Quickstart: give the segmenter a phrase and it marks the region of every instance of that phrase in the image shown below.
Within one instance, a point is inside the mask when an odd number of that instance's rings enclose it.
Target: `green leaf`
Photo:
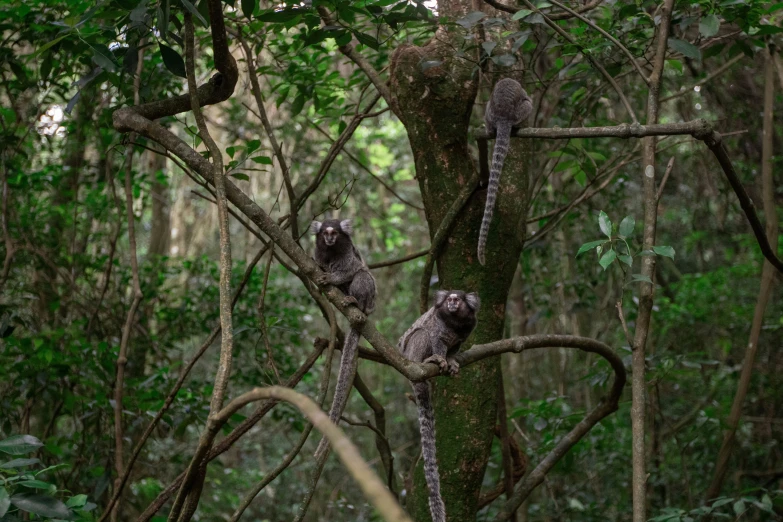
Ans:
[[[619,237],[626,238],[631,235],[634,229],[635,225],[635,219],[631,216],[626,216],[621,222],[619,226],[619,233],[618,231]]]
[[[745,510],[745,505],[743,500],[739,499],[732,506],[734,511],[737,516],[740,516]]]
[[[526,9],[521,9],[515,13],[512,17],[512,20],[519,20],[524,18],[533,13],[533,11]]]
[[[481,46],[485,53],[489,56],[491,56],[492,52],[497,45],[497,42],[491,41],[486,41],[481,44]]]
[[[463,27],[463,28],[468,29],[472,28],[474,25],[488,15],[484,12],[478,11],[474,11],[469,13],[464,17],[455,22]]]
[[[48,483],[38,480],[25,480],[16,483],[23,486],[34,489],[49,489],[52,485]]]
[[[39,463],[39,459],[35,458],[19,458],[21,459],[16,459],[0,464],[0,468],[7,469],[15,468],[20,467],[24,467]]]
[[[251,161],[255,162],[256,164],[271,165],[272,165],[272,160],[270,157],[264,156],[258,156],[251,158]]]
[[[259,13],[256,19],[264,22],[279,23],[286,23],[298,18],[301,16],[301,12],[294,10],[282,10],[268,9]]]
[[[66,505],[57,499],[46,495],[21,493],[23,494],[15,494],[11,499],[12,504],[21,510],[29,512],[41,516],[66,520],[73,520],[74,518],[72,513]]]
[[[11,502],[10,501],[10,497],[7,491],[4,487],[0,487],[0,517],[4,516],[8,510],[10,506]]]
[[[0,452],[1,452],[13,455],[21,455],[33,452],[39,447],[43,446],[43,443],[35,437],[30,435],[17,435],[8,438],[0,442]]]
[[[243,173],[234,173],[229,176],[242,180],[249,181],[249,176]]]
[[[305,101],[304,95],[300,92],[296,97],[291,105],[291,113],[290,117],[292,118],[298,115],[301,111],[304,105]]]
[[[164,64],[171,73],[182,78],[186,78],[186,72],[185,63],[181,55],[172,48],[160,42],[159,46]]]
[[[259,148],[261,144],[261,140],[250,140],[247,144],[247,153],[248,155],[255,151]]]
[[[720,23],[716,15],[710,14],[705,16],[700,20],[699,27],[699,31],[704,37],[708,38],[713,36],[718,33],[720,27]]]
[[[42,46],[35,52],[31,56],[30,54],[30,59],[32,59],[49,49],[55,45],[71,33],[66,33],[48,42]]]
[[[600,229],[607,237],[611,238],[612,232],[612,223],[608,216],[604,211],[600,211],[599,216],[599,225]]]
[[[619,255],[618,258],[620,261],[631,267],[633,263],[633,259],[631,256],[627,255]]]
[[[676,70],[679,74],[683,74],[683,66],[682,61],[673,59],[668,59],[670,60],[666,60],[666,62],[672,69]]]
[[[673,248],[669,246],[653,246],[653,251],[658,255],[668,257],[674,259],[675,252]]]
[[[228,155],[233,159],[236,151],[236,147],[234,146],[230,146],[225,149],[225,150]]]
[[[640,274],[633,274],[632,277],[632,282],[643,282],[647,283],[652,284],[652,283],[651,279],[647,276]]]
[[[195,6],[188,0],[181,0],[182,3],[187,10],[194,16],[195,16],[204,27],[208,27],[209,25],[206,20],[201,14]]]
[[[614,262],[617,257],[615,250],[611,249],[604,254],[600,259],[598,264],[605,270],[613,262]]]
[[[689,58],[696,60],[701,60],[701,52],[699,48],[688,42],[681,40],[673,38],[668,38],[668,45],[673,51],[678,52]]]
[[[99,66],[108,71],[114,72],[117,68],[117,64],[115,63],[113,54],[105,45],[91,45],[93,52],[93,61]]]
[[[74,507],[80,507],[85,505],[87,501],[88,496],[84,494],[80,494],[71,498],[66,502],[66,506],[73,508]]]
[[[244,15],[250,20],[252,19],[252,16],[255,10],[256,4],[256,0],[241,0],[241,8]]]
[[[593,249],[599,246],[605,242],[605,240],[598,240],[590,242],[581,245],[575,257],[577,257],[583,253]]]
[[[380,44],[376,38],[370,35],[356,31],[353,32],[353,33],[359,42],[375,50],[379,50]]]

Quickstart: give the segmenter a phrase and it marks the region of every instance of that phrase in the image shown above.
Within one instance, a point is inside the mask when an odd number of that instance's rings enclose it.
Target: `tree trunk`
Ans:
[[[478,76],[471,63],[455,57],[449,40],[460,37],[441,27],[432,41],[422,48],[403,44],[392,57],[391,90],[396,112],[406,127],[413,154],[431,237],[435,235],[452,203],[473,179],[477,170],[468,148],[468,127],[478,86]],[[486,268],[479,265],[476,254],[479,228],[483,213],[486,192],[483,188],[474,192],[456,218],[449,238],[437,261],[440,288],[477,291],[481,299],[478,326],[465,346],[497,340],[502,337],[507,295],[521,250],[524,230],[522,219],[527,207],[526,143],[522,139],[514,140],[502,174],[501,187],[489,236]],[[455,378],[439,377],[433,380],[433,400],[435,411],[437,457],[440,471],[442,493],[449,522],[475,520],[480,488],[488,459],[495,425],[500,358],[493,358],[467,367]],[[416,470],[407,508],[416,521],[430,520],[426,486],[421,463]],[[457,19],[472,10],[468,2],[439,2],[439,15]],[[443,63],[423,71],[420,64],[432,59]]]

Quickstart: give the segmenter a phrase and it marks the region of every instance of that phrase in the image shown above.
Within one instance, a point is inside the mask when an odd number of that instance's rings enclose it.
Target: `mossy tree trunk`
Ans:
[[[453,56],[463,37],[442,27],[424,48],[405,44],[396,50],[392,60],[391,89],[396,111],[407,129],[432,239],[453,202],[475,174],[477,167],[468,147],[468,127],[478,87],[479,73],[474,70],[475,62]],[[437,261],[440,288],[478,291],[482,302],[477,329],[462,348],[502,338],[507,296],[521,250],[527,201],[526,143],[514,139],[504,168],[499,196],[489,237],[486,268],[479,265],[476,254],[478,236],[486,195],[486,181],[472,195],[456,219],[450,236]],[[447,517],[450,522],[473,521],[492,442],[496,413],[500,359],[494,358],[466,367],[456,378],[440,377],[433,380],[437,453]],[[417,521],[430,520],[426,484],[419,464],[407,509]],[[473,10],[469,0],[439,3],[439,15],[455,20]],[[422,68],[421,63],[437,60],[441,65]]]

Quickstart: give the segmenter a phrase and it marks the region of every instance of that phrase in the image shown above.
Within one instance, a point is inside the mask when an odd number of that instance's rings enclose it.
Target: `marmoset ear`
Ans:
[[[317,235],[320,231],[322,226],[322,222],[316,221],[312,221],[310,228],[312,234]]]
[[[451,292],[446,290],[438,290],[435,294],[434,300],[434,304],[436,307],[442,305],[443,303]]]
[[[467,294],[466,295],[465,300],[468,305],[474,312],[478,312],[480,305],[480,299],[477,293],[472,292]]]
[[[352,220],[350,219],[346,219],[341,221],[340,222],[340,227],[343,232],[348,235],[352,235],[353,229]]]

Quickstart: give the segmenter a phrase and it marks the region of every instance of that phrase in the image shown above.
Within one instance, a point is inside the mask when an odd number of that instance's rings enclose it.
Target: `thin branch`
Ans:
[[[649,85],[650,80],[641,68],[632,53],[618,40],[609,33],[584,16],[555,0],[550,0],[550,3],[556,6],[589,25],[591,27],[613,43],[616,46],[626,55],[642,79]]]
[[[756,303],[747,346],[743,361],[742,369],[732,405],[726,424],[726,428],[717,458],[713,478],[706,494],[708,500],[719,495],[728,469],[729,460],[736,444],[735,439],[745,401],[750,385],[765,313],[775,280],[775,275],[769,262],[764,262],[762,266],[760,288]],[[774,119],[774,45],[767,48],[765,64],[765,87],[764,96],[761,170],[762,180],[762,197],[766,223],[766,235],[770,242],[777,247],[778,239],[778,225],[775,198],[775,187],[773,175]]]
[[[522,504],[536,487],[542,483],[549,472],[568,451],[602,419],[618,409],[618,403],[626,381],[626,373],[622,361],[609,347],[598,341],[570,336],[547,335],[543,336],[529,336],[538,338],[537,347],[544,347],[541,341],[551,342],[550,347],[557,346],[577,349],[591,353],[596,353],[608,361],[614,372],[614,380],[610,393],[567,434],[561,438],[550,453],[545,456],[535,468],[515,489],[512,497],[500,510],[495,520],[501,521],[510,520],[512,515]],[[533,347],[526,346],[525,336],[470,348],[468,351],[457,354],[456,358],[460,364],[469,363],[476,356],[483,355],[488,352],[496,355],[500,352],[510,352],[519,353]],[[463,357],[470,352],[475,353],[474,357]]]
[[[260,330],[260,335],[262,336],[267,354],[268,362],[274,373],[278,384],[282,384],[279,371],[276,366],[268,336],[268,330],[265,315],[265,302],[268,286],[269,277],[274,255],[274,245],[270,244],[272,247],[270,251],[269,261],[266,266],[264,272],[261,295],[259,299],[258,311]]]
[[[140,286],[135,233],[135,217],[133,212],[132,175],[132,164],[133,148],[129,146],[124,164],[125,184],[125,202],[129,241],[130,259],[132,274],[133,299],[123,327],[120,346],[117,361],[117,367],[114,394],[115,470],[117,474],[115,481],[115,489],[118,485],[123,474],[123,434],[122,421],[124,377],[125,367],[128,361],[127,354],[130,337],[136,312],[143,296]],[[120,504],[118,500],[111,515],[111,520],[116,521]]]
[[[186,11],[184,16],[185,24],[186,68],[188,88],[191,95],[191,106],[200,137],[209,150],[217,203],[219,232],[220,255],[219,272],[219,303],[221,330],[221,347],[218,368],[216,372],[206,429],[202,434],[168,518],[169,522],[188,522],[198,503],[198,492],[202,488],[204,471],[200,470],[204,457],[211,447],[217,431],[214,427],[215,418],[222,407],[230,376],[232,363],[233,341],[231,290],[231,273],[232,265],[228,207],[226,196],[226,176],[223,168],[222,153],[209,133],[197,99],[195,73],[195,41],[192,15]],[[189,506],[183,511],[182,507],[187,498]]]
[[[767,238],[752,201],[745,190],[722,141],[722,136],[705,120],[700,119],[687,122],[666,124],[630,125],[624,124],[617,126],[571,128],[560,129],[556,128],[530,128],[518,129],[512,132],[513,138],[560,139],[612,137],[625,139],[655,136],[682,135],[688,134],[705,143],[717,160],[738,199],[764,256],[779,272],[783,273],[783,262],[779,259]],[[478,140],[495,138],[491,135],[483,129],[474,135]]]
[[[344,45],[338,47],[341,53],[351,60],[361,69],[376,88],[379,94],[383,97],[387,104],[395,113],[397,112],[392,102],[393,100],[389,86],[380,77],[379,73],[373,67],[365,57],[356,51],[352,41]],[[318,13],[322,20],[324,26],[333,26],[337,24],[325,6],[317,6]]]
[[[446,243],[457,216],[458,216],[478,185],[479,181],[478,173],[474,171],[473,175],[465,184],[462,188],[460,193],[444,216],[439,225],[437,230],[432,238],[431,246],[425,264],[420,283],[420,294],[419,298],[420,312],[423,314],[429,307],[429,290],[433,267],[441,252]]]
[[[672,156],[669,161],[666,170],[662,179],[656,195],[656,201],[660,202],[666,183],[673,169],[676,157]]]
[[[378,92],[368,103],[364,113],[356,114],[337,139],[331,146],[316,175],[310,184],[300,195],[297,201],[297,208],[301,208],[304,203],[310,196],[317,189],[339,153],[350,139],[360,124],[367,116],[369,110],[377,103],[381,96]]]
[[[408,255],[400,258],[368,264],[369,269],[374,269],[392,266],[410,261],[426,255],[430,252],[430,249],[425,249]]]
[[[525,5],[531,10],[541,15],[545,23],[557,33],[562,38],[579,49],[585,57],[605,78],[615,90],[626,109],[633,123],[639,122],[631,105],[616,80],[607,72],[603,66],[594,59],[590,53],[585,52],[582,46],[575,41],[566,31],[556,24],[546,15],[542,12],[528,0],[522,0]]]
[[[273,408],[279,402],[276,400],[268,400],[256,408],[252,413],[224,438],[210,450],[204,461],[208,462],[213,460],[230,449],[233,445]],[[185,471],[175,478],[173,482],[163,491],[154,500],[136,520],[136,522],[148,522],[157,513],[176,491],[182,483],[185,476]],[[314,350],[292,376],[286,381],[285,386],[289,388],[296,386],[309,371],[326,347],[326,343],[314,343]]]
[[[342,152],[347,156],[363,170],[377,181],[396,197],[402,203],[418,210],[424,211],[423,207],[414,204],[406,200],[400,195],[380,177],[374,173],[363,163],[355,156],[346,149],[343,148]],[[334,141],[329,134],[313,121],[308,118],[307,119],[316,130],[323,135],[333,143]],[[371,115],[367,114],[368,118]]]
[[[331,446],[360,488],[365,496],[387,522],[412,522],[393,496],[364,460],[356,447],[345,435],[339,427],[330,421],[327,414],[323,412],[315,402],[305,395],[283,387],[274,386],[266,388],[257,388],[238,397],[229,403],[216,417],[217,424],[222,425],[235,413],[249,403],[263,399],[283,400],[295,406],[329,441]]]
[[[258,76],[256,72],[251,50],[242,36],[242,27],[235,31],[231,31],[236,37],[242,48],[247,63],[248,73],[250,80],[252,93],[255,99],[258,111],[257,115],[259,116],[278,162],[282,173],[290,204],[291,233],[293,237],[299,237],[299,232],[297,222],[297,197],[290,179],[290,170],[283,154],[282,150],[275,137],[273,129],[266,112],[260,87]]]
[[[397,497],[394,481],[394,460],[386,433],[386,423],[385,410],[381,402],[377,400],[368,387],[357,372],[354,377],[354,387],[374,414],[375,422],[375,426],[367,424],[376,434],[375,443],[383,465],[386,477],[387,486],[394,496]]]
[[[134,149],[132,145],[127,148],[124,169],[125,207],[128,231],[133,297],[122,332],[118,357],[114,393],[115,470],[117,475],[114,486],[117,490],[123,474],[123,427],[122,423],[124,378],[130,336],[137,310],[143,297],[140,282],[135,231],[135,217],[133,211],[132,170]],[[134,104],[138,105],[140,98],[140,80],[143,67],[143,48],[137,52],[137,63],[133,85],[134,99]],[[121,501],[119,495],[110,516],[112,521],[117,522]],[[133,133],[128,137],[130,142],[134,141],[135,137]]]
[[[496,0],[484,0],[485,3],[501,11],[513,14],[521,10],[521,8],[511,5],[503,4]],[[604,0],[591,0],[585,4],[574,9],[574,12],[579,14],[587,12],[599,6]],[[568,13],[552,13],[548,15],[551,20],[564,20],[572,18],[573,14]]]
[[[680,91],[674,94],[660,100],[661,103],[680,97],[692,91],[695,87],[704,85],[720,75],[745,57],[745,55],[741,53],[728,61],[701,80],[700,80],[689,87],[681,87]]]
[[[645,256],[642,260],[641,273],[649,282],[641,284],[637,317],[632,348],[632,398],[631,413],[632,435],[632,516],[633,522],[645,522],[647,506],[646,494],[647,484],[645,441],[646,378],[645,371],[646,346],[653,307],[655,272],[655,256]],[[643,249],[648,250],[653,248],[656,238],[658,200],[656,198],[655,166],[656,162],[656,141],[654,137],[648,137],[642,140],[642,194],[644,209],[643,232]],[[657,124],[659,112],[659,95],[667,49],[667,45],[674,0],[664,0],[660,7],[660,20],[657,31],[653,69],[650,76],[646,120],[646,124]],[[617,311],[623,312],[620,306]]]

